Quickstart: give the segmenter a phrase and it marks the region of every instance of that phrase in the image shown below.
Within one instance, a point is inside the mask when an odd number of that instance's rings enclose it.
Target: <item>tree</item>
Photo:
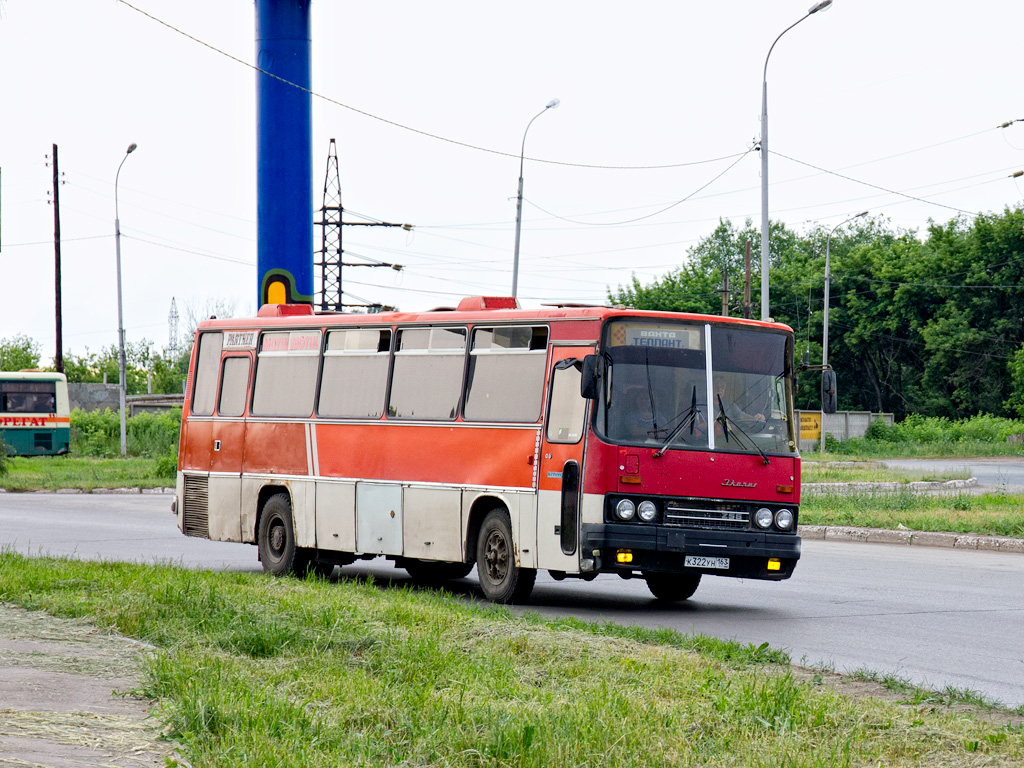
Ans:
[[[863,219],[832,234],[829,322],[829,361],[839,376],[839,408],[893,412],[900,418],[912,413],[957,418],[982,413],[1024,413],[1024,209],[1021,205],[1003,212],[930,224],[926,233],[895,231],[878,219]],[[743,242],[749,238],[756,248],[759,240],[748,221],[742,230],[722,220],[712,233],[687,252],[683,265],[646,286],[634,278],[631,285],[609,292],[610,300],[639,308],[719,314],[721,310],[720,286],[723,269],[728,271],[732,285],[741,286]],[[772,224],[771,315],[794,329],[798,359],[806,354],[812,364],[820,360],[824,316],[822,296],[827,227],[817,227],[801,236],[776,223]],[[817,408],[817,375],[801,375],[795,401],[800,408]],[[730,314],[740,315],[738,292],[730,302]],[[759,282],[755,275],[753,304],[758,304]]]
[[[148,339],[133,343],[129,341],[125,347],[127,394],[144,394],[148,391],[150,375],[152,379],[152,392],[157,393],[182,394],[191,349],[181,351],[175,359],[168,359],[156,353]],[[70,383],[99,383],[105,380],[110,384],[119,384],[119,353],[116,345],[111,345],[96,353],[90,353],[87,348],[84,356],[77,356],[69,352],[65,352],[65,372]]]
[[[34,340],[22,334],[18,334],[12,337],[0,339],[0,371],[18,371],[24,369],[38,368],[40,361],[40,345]]]

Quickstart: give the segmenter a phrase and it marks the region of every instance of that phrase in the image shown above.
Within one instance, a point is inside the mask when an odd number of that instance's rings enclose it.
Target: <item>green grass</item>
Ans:
[[[973,495],[965,493],[936,495],[920,494],[905,490],[900,492],[875,494],[855,493],[803,494],[801,501],[799,522],[803,525],[839,525],[895,529],[902,526],[911,530],[982,534],[1024,538],[1024,495],[995,493]]]
[[[940,690],[929,690],[917,686],[904,677],[892,674],[881,674],[872,670],[861,668],[848,673],[850,679],[873,682],[889,690],[906,696],[908,703],[916,706],[935,704],[945,707],[953,707],[964,705],[975,708],[993,711],[1000,709],[1000,705],[974,690],[948,686]],[[1024,715],[1024,705],[1012,711],[1019,715]]]
[[[970,471],[932,472],[904,470],[885,467],[870,461],[855,461],[856,466],[837,466],[836,464],[851,464],[850,458],[841,462],[835,459],[828,461],[819,461],[816,455],[813,460],[808,460],[806,456],[802,460],[801,477],[802,483],[849,482],[898,482],[905,483],[915,481],[943,481],[955,479],[965,479],[971,477]]]
[[[877,700],[846,697],[834,688],[796,681],[780,656],[765,649],[668,632],[651,632],[538,618],[448,597],[443,592],[377,588],[372,582],[275,579],[263,575],[196,572],[169,567],[29,558],[0,552],[0,600],[70,616],[82,616],[156,646],[141,695],[158,699],[157,711],[192,766],[239,766],[686,766],[1011,766],[1024,762],[1024,731],[961,713],[944,713]]]
[[[803,456],[826,461],[840,461],[853,460],[868,461],[878,459],[979,458],[1000,457],[1024,457],[1024,446],[1005,442],[992,442],[976,440],[941,441],[916,443],[912,442],[885,442],[855,438],[840,442],[829,441],[825,454],[820,454],[815,446],[814,452],[804,452]]]
[[[175,482],[175,466],[167,472],[167,463],[159,459],[138,458],[118,459],[89,458],[66,455],[65,456],[9,457],[7,461],[8,473],[0,475],[0,487],[13,491],[53,490],[72,488],[90,491],[96,488],[135,487],[149,488],[156,487],[172,487]]]

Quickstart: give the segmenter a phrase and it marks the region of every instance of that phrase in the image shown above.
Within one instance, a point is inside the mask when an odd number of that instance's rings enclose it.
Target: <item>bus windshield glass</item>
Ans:
[[[665,450],[690,449],[768,454],[796,453],[791,390],[791,344],[788,334],[727,324],[692,324],[619,319],[607,325],[601,355],[599,393],[595,410],[597,432],[612,443],[650,446]]]

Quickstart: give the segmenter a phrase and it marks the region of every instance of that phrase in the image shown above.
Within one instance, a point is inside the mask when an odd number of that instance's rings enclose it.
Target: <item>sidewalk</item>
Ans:
[[[804,540],[821,540],[932,547],[980,550],[1024,554],[1024,539],[1006,537],[951,533],[914,531],[907,529],[898,530],[841,526],[824,526],[798,525],[798,533]]]
[[[42,768],[136,768],[165,766],[174,753],[174,744],[162,740],[160,721],[150,717],[150,703],[128,695],[141,685],[145,655],[151,651],[145,644],[101,630],[84,619],[65,619],[0,603],[0,766],[32,766]]]
[[[903,528],[897,530],[848,526],[829,526],[799,525],[798,532],[803,539],[933,547],[1019,553],[1024,554],[1024,540],[1010,537],[938,532],[915,531]],[[961,493],[981,493],[991,490],[991,486],[980,486],[976,477],[964,479],[934,482],[915,482],[907,483],[885,482],[823,483],[805,484],[802,488],[803,495],[821,495],[833,493],[851,492],[884,494],[908,490],[914,493],[923,493],[939,495]]]

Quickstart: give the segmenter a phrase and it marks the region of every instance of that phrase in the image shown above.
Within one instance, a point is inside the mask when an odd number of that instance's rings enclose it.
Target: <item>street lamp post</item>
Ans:
[[[526,136],[533,121],[550,109],[559,107],[560,102],[559,98],[554,98],[547,104],[543,110],[532,118],[527,125],[523,135],[520,159],[520,169],[518,187],[516,223],[512,284],[512,298],[517,296],[518,271],[523,191],[523,172]]]
[[[869,211],[863,211],[844,220],[831,229],[827,237],[823,299],[824,305],[823,330],[822,375],[827,370],[828,362],[828,339],[829,317],[830,285],[830,243],[831,237],[836,230],[849,222],[867,215]],[[822,408],[821,417],[820,440],[819,451],[824,454],[825,446],[825,435],[824,422],[825,412]]]
[[[770,254],[769,241],[768,171],[768,134],[767,111],[767,66],[772,50],[784,34],[810,16],[831,6],[833,0],[820,0],[809,9],[807,13],[780,33],[770,47],[765,60],[762,89],[761,136],[760,144],[761,162],[762,219],[761,224],[761,319],[766,320],[770,317],[769,306],[769,258]]]
[[[122,285],[121,268],[120,235],[118,199],[118,184],[121,168],[128,156],[137,149],[137,143],[131,143],[120,163],[115,178],[115,239],[117,283],[118,337],[119,395],[120,431],[120,450],[122,456],[126,455],[126,372],[125,339],[123,319]]]

